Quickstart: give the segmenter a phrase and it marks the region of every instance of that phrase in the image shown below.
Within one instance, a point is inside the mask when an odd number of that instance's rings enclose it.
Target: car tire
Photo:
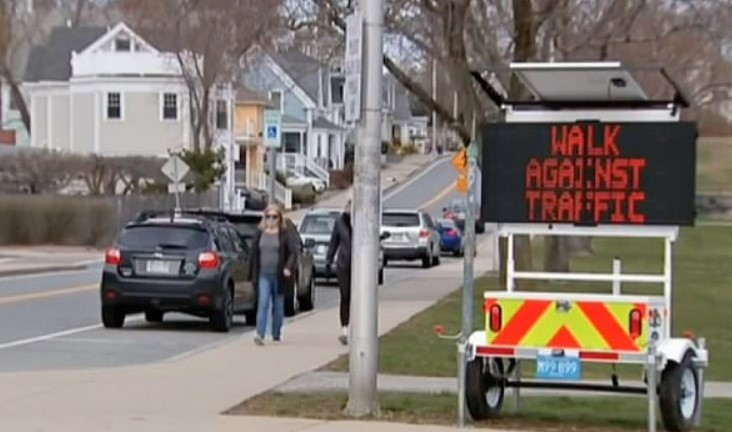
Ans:
[[[314,300],[315,290],[314,275],[315,270],[313,269],[312,271],[308,289],[306,293],[298,299],[301,311],[309,311],[314,309]]]
[[[485,233],[485,224],[482,222],[477,222],[476,225],[476,232],[477,234],[481,234]]]
[[[383,259],[383,268],[386,268],[388,265],[388,260],[385,256]]]
[[[455,250],[453,251],[453,255],[456,257],[462,257],[464,254],[464,252],[461,247],[460,249]]]
[[[101,311],[103,327],[107,328],[122,328],[124,324],[126,316],[124,309],[120,306],[113,306],[103,306]]]
[[[432,257],[432,266],[439,266],[441,261],[441,258],[439,254],[438,254]]]
[[[257,311],[257,305],[256,302],[251,310],[245,310],[244,314],[246,325],[251,326],[252,326],[256,325]]]
[[[433,259],[431,255],[431,252],[427,251],[422,259],[422,267],[426,269],[430,268],[433,262]]]
[[[147,322],[152,323],[159,323],[163,322],[164,314],[164,312],[159,310],[149,310],[145,312],[145,318]]]
[[[210,318],[210,325],[213,331],[226,333],[230,331],[233,322],[234,308],[234,301],[233,286],[229,283],[224,291],[222,305],[220,309],[215,309]]]
[[[379,285],[383,285],[384,283],[384,269],[383,267],[379,269],[378,274],[378,283]]]
[[[286,290],[284,297],[284,313],[285,317],[291,317],[295,316],[298,312],[298,298],[296,294],[298,289],[297,284],[297,275],[293,275],[293,279],[291,288]]]
[[[693,354],[692,350],[688,350],[680,363],[669,362],[663,371],[661,377],[659,393],[659,405],[664,426],[668,431],[679,432],[691,431],[694,427],[694,420],[699,410],[698,375],[693,364]]]

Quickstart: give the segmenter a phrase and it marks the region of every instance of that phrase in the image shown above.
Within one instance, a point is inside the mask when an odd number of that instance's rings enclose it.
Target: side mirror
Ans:
[[[380,240],[382,241],[391,237],[391,233],[387,231],[380,234]]]
[[[305,248],[313,248],[315,245],[315,240],[311,238],[309,238],[304,241]]]

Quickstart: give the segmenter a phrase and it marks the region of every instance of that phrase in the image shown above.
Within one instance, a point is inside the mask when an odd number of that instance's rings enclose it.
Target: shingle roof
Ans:
[[[326,66],[317,60],[302,53],[297,51],[289,51],[285,52],[279,52],[270,54],[273,61],[279,65],[314,102],[318,102],[319,81],[320,77],[319,72],[320,68],[326,68]]]
[[[78,27],[74,28],[58,26],[53,28],[46,44],[34,46],[29,55],[23,80],[27,82],[50,81],[67,81],[71,75],[71,55],[72,51],[80,52],[105,34],[108,30],[103,27]]]
[[[342,130],[342,128],[323,117],[322,116],[317,118],[313,121],[312,128],[331,130]]]
[[[241,85],[236,89],[236,99],[237,103],[245,103],[263,105],[270,107],[274,107],[270,100],[263,94],[259,92],[253,90],[245,86]]]

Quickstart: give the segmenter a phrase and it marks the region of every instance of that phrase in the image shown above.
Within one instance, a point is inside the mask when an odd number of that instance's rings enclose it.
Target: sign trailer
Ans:
[[[498,223],[498,234],[507,239],[506,291],[484,293],[485,330],[472,332],[465,347],[467,366],[464,396],[468,411],[475,420],[496,417],[502,408],[505,388],[513,388],[516,408],[520,400],[520,388],[553,388],[646,394],[648,398],[648,431],[655,431],[657,403],[667,431],[688,431],[701,424],[704,378],[709,355],[704,338],[676,337],[672,334],[672,251],[681,226],[693,226],[696,154],[696,124],[680,121],[680,109],[688,106],[685,97],[662,68],[650,70],[676,90],[673,99],[659,101],[649,98],[635,79],[634,70],[615,62],[595,63],[514,63],[509,68],[535,96],[531,101],[508,101],[481,73],[473,72],[474,78],[504,111],[506,123],[486,125],[483,134],[482,213],[485,221]],[[613,263],[613,273],[570,273],[517,271],[514,264],[515,235],[651,238],[664,242],[663,271],[659,274],[622,274],[619,260]],[[610,293],[517,292],[516,279],[612,283]],[[582,382],[583,366],[588,363],[605,363],[612,367],[607,386]],[[644,371],[642,385],[622,385],[615,372],[615,364],[639,365]],[[629,295],[622,292],[622,282],[662,285],[657,295]],[[536,362],[535,379],[522,379],[521,366],[528,359]]]

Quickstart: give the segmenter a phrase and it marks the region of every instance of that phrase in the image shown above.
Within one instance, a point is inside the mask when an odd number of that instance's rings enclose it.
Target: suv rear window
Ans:
[[[419,214],[413,213],[384,213],[382,219],[382,223],[384,226],[399,227],[406,227],[421,226]]]
[[[154,249],[158,247],[168,247],[184,249],[205,249],[209,243],[209,236],[207,232],[198,228],[193,227],[173,226],[158,225],[160,226],[135,226],[125,229],[121,234],[118,240],[119,244],[124,248],[145,250]]]
[[[329,235],[332,233],[337,217],[336,215],[306,215],[303,219],[300,229],[301,234]]]

